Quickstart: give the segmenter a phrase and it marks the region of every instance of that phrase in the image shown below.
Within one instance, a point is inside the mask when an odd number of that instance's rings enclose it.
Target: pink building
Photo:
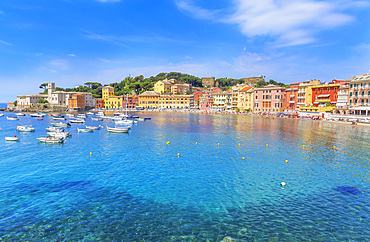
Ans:
[[[211,87],[213,88],[209,88],[203,91],[204,95],[200,97],[199,102],[199,108],[200,110],[209,111],[213,104],[212,95],[213,93],[222,92],[222,91],[220,88],[216,87]]]
[[[297,107],[298,96],[298,92],[299,88],[298,89],[299,83],[292,83],[290,86],[290,88],[285,89],[286,98],[284,106],[286,112],[295,112]]]
[[[285,89],[287,88],[273,85],[268,85],[262,88],[255,88],[254,93],[255,91],[255,106],[254,111],[259,112],[283,112],[285,108],[284,106],[286,98]]]

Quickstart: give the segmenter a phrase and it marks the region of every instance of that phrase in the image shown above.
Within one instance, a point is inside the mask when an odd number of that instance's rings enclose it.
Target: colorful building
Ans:
[[[237,108],[241,111],[248,111],[253,110],[253,102],[251,102],[251,99],[253,99],[253,92],[247,92],[252,89],[253,89],[252,87],[248,86],[245,87],[239,90],[238,95]]]
[[[104,99],[102,98],[97,98],[96,101],[96,108],[105,108]]]
[[[218,92],[222,92],[222,90],[220,88],[216,87],[212,87],[203,91],[204,95],[201,96],[199,100],[199,109],[205,111],[210,111],[211,108],[213,104],[212,94]]]
[[[320,85],[320,81],[314,79],[314,80],[304,82],[300,82],[298,86],[297,108],[297,110],[301,107],[307,106],[311,105],[312,101],[312,89],[308,88],[316,85]]]
[[[156,109],[159,107],[159,99],[160,95],[157,93],[153,91],[145,91],[145,92],[139,95],[138,98],[138,104],[137,108]]]
[[[255,88],[254,90],[255,100],[255,104],[254,111],[261,112],[283,112],[285,108],[284,105],[286,98],[285,89],[287,88],[273,85],[268,85],[262,88]]]
[[[122,108],[123,101],[123,97],[121,96],[115,96],[114,93],[114,87],[108,86],[104,86],[102,89],[102,97],[104,101],[104,107],[107,109],[117,109]]]
[[[211,106],[212,111],[222,111],[231,110],[231,99],[232,95],[231,91],[225,91],[221,92],[216,92],[211,94],[212,102],[212,108]]]
[[[338,93],[341,85],[347,83],[344,81],[334,80],[331,83],[327,83],[315,86],[311,86],[310,88],[312,91],[312,102],[313,106],[318,107],[325,107],[332,106],[333,110],[336,105],[338,97]]]
[[[161,94],[166,93],[170,93],[171,91],[171,86],[172,86],[171,82],[169,82],[166,78],[165,80],[157,81],[154,85],[154,92]]]
[[[205,94],[201,91],[198,91],[192,94],[194,97],[193,108],[199,109],[200,101],[200,97],[201,97]]]
[[[348,82],[345,83],[340,85],[338,95],[338,99],[336,105],[335,109],[334,107],[334,112],[337,114],[343,115],[347,115],[348,113],[349,106],[348,105],[349,99],[348,101],[349,95],[349,86]]]
[[[185,109],[192,108],[194,104],[194,96],[192,95],[160,95],[159,98],[158,106],[159,108],[174,109],[182,109],[187,108]]]
[[[370,114],[370,74],[365,74],[367,75],[359,75],[352,78],[348,80],[349,82],[349,113],[355,115],[364,115],[369,116]]]
[[[124,94],[123,99],[123,106],[121,107],[125,108],[127,107],[129,109],[133,109],[137,107],[138,105],[138,96],[132,95],[127,95],[125,96]]]
[[[294,83],[290,85],[290,88],[285,89],[286,96],[285,107],[285,112],[295,112],[297,108],[298,99],[299,83]]]
[[[37,95],[23,95],[17,96],[17,107],[31,107],[36,106],[39,104],[39,100],[42,99],[47,100],[48,95],[39,94]]]
[[[81,109],[81,110],[85,109],[86,105],[85,104],[85,96],[83,94],[75,93],[71,95],[71,96],[68,100],[68,105],[69,109]]]

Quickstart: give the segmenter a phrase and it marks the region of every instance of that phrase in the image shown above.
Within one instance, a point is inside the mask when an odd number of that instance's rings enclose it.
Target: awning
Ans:
[[[329,97],[330,95],[331,94],[327,94],[323,95],[319,95],[317,96],[318,98],[321,97]]]

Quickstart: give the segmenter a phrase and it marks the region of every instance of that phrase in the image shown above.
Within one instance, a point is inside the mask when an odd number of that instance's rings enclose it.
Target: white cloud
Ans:
[[[208,10],[194,5],[192,0],[175,0],[177,7],[181,10],[189,13],[196,18],[205,19],[231,24],[237,24],[243,34],[251,38],[258,36],[266,36],[276,40],[275,46],[286,46],[301,45],[316,42],[316,33],[347,24],[354,19],[351,15],[344,13],[347,9],[362,8],[370,5],[365,1],[337,0],[317,1],[319,0],[292,0],[288,1],[276,0],[234,0],[233,14],[229,15],[221,15],[223,10]]]
[[[76,55],[72,53],[67,55],[70,57],[76,57]]]
[[[0,44],[3,44],[8,46],[12,46],[12,44],[8,42],[1,40],[0,39]]]

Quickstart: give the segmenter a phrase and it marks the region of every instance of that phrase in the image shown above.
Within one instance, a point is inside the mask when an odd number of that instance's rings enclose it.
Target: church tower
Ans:
[[[52,93],[55,92],[55,83],[53,82],[49,82],[48,85],[48,99],[47,99],[49,103],[51,103]]]

